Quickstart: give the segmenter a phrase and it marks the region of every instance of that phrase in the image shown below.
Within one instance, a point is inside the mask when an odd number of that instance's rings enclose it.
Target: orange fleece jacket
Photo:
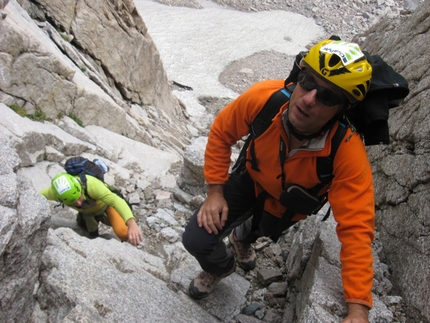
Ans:
[[[342,264],[341,274],[346,302],[362,304],[371,307],[372,303],[373,260],[371,244],[374,237],[374,193],[371,169],[361,136],[348,130],[346,136],[350,140],[343,140],[339,147],[333,164],[334,176],[328,196],[337,225],[336,232],[341,243],[340,260]],[[283,87],[285,81],[279,80],[258,82],[222,110],[215,119],[211,127],[205,154],[204,176],[207,184],[224,184],[228,178],[228,172],[231,162],[231,146],[248,134],[250,125],[272,93]],[[280,135],[288,146],[288,139],[282,124],[282,112],[289,107],[287,102],[274,118],[271,125],[255,142],[255,150],[260,172],[252,170],[248,162],[247,168],[256,185],[257,193],[265,189],[270,195],[265,204],[265,210],[279,218],[285,210],[278,199],[282,191],[281,180],[278,176],[281,172],[279,157]],[[328,133],[324,146],[320,150],[301,149],[289,155],[283,166],[286,177],[285,186],[294,183],[310,189],[319,183],[316,170],[316,157],[321,156],[328,156],[331,149],[331,139],[338,125],[337,122]],[[294,220],[304,219],[303,215],[297,215]]]

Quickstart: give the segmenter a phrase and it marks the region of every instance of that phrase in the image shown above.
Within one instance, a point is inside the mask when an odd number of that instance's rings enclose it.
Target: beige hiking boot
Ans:
[[[196,299],[200,299],[205,297],[209,295],[214,289],[218,284],[220,280],[228,276],[234,272],[236,268],[236,261],[234,264],[231,269],[231,270],[226,273],[218,275],[209,273],[205,271],[200,272],[191,282],[189,286],[189,294],[192,298]]]
[[[236,240],[235,234],[233,230],[228,237],[230,244],[233,248],[239,266],[246,271],[254,269],[256,265],[256,254],[251,244],[244,244]]]

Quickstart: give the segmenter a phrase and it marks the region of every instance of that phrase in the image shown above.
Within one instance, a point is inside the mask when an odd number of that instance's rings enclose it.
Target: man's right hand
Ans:
[[[199,227],[203,226],[208,233],[218,234],[218,230],[221,230],[224,226],[227,219],[228,213],[228,206],[226,201],[223,195],[223,185],[219,184],[210,184],[208,187],[208,195],[197,214],[197,220]]]

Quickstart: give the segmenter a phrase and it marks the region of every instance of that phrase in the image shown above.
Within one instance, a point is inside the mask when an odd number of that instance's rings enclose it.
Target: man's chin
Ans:
[[[304,130],[303,127],[302,127],[300,122],[296,122],[298,121],[294,119],[289,121],[291,122],[290,123],[294,130],[296,132],[301,135],[307,135],[302,131]]]

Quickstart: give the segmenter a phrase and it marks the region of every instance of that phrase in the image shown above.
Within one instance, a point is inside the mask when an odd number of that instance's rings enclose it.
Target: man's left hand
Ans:
[[[355,303],[348,303],[348,316],[341,322],[344,323],[369,323],[368,317],[369,309],[367,306]]]

